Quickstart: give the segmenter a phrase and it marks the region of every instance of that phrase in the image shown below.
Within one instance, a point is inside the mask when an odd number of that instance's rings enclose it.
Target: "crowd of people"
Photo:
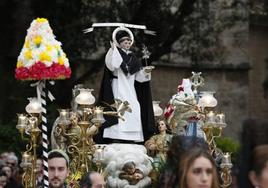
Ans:
[[[22,187],[21,180],[21,176],[20,169],[18,163],[18,158],[14,152],[4,152],[0,154],[0,188],[2,187],[5,188],[20,188]]]

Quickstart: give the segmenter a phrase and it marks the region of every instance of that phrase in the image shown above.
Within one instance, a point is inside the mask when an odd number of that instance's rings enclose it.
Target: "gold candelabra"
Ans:
[[[217,147],[215,140],[215,138],[221,137],[223,128],[227,126],[226,125],[224,118],[225,118],[224,114],[217,114],[215,115],[213,111],[211,111],[205,114],[206,118],[202,128],[206,136],[206,140],[208,144],[211,154],[214,158],[218,160],[219,159],[221,160],[220,167],[220,177],[222,182],[221,187],[226,188],[231,185],[232,181],[231,170],[232,166],[233,166],[231,162],[231,156],[229,152],[225,153]]]
[[[37,155],[36,151],[37,149],[37,145],[41,131],[38,127],[40,123],[41,117],[40,119],[41,105],[37,98],[29,98],[30,102],[26,107],[26,110],[28,114],[17,114],[18,116],[18,123],[16,127],[19,131],[22,139],[30,142],[26,145],[26,149],[27,150],[22,153],[22,161],[20,165],[22,168],[24,172],[22,178],[22,183],[25,188],[35,188],[36,186],[36,163]]]
[[[213,108],[217,106],[217,101],[213,94],[216,93],[211,91],[199,92],[197,90],[199,87],[204,85],[204,79],[201,75],[201,72],[198,73],[192,72],[192,76],[190,79],[193,87],[193,91],[198,97],[198,102],[197,106],[199,109],[199,115],[200,119],[199,124],[201,124],[201,128],[204,132],[206,141],[209,147],[210,152],[213,157],[216,161],[220,161],[220,173],[221,187],[226,188],[231,185],[232,181],[231,170],[232,166],[231,160],[230,153],[225,153],[220,149],[217,146],[215,139],[222,136],[222,130],[226,127],[225,116],[223,113],[214,113]]]
[[[91,92],[94,90],[90,89],[79,88],[80,93],[76,96],[74,101],[78,104],[78,108],[74,110],[64,109],[59,109],[59,117],[57,118],[55,128],[52,134],[55,138],[56,144],[57,142],[57,147],[66,151],[71,159],[70,168],[72,176],[70,180],[75,184],[82,175],[92,169],[94,163],[100,173],[102,170],[102,158],[98,155],[94,156],[94,154],[99,152],[105,148],[98,147],[93,140],[93,136],[97,134],[99,128],[103,122],[105,122],[103,115],[114,116],[123,120],[124,120],[123,116],[126,111],[131,111],[131,110],[127,101],[123,102],[117,99],[115,105],[117,111],[103,111],[103,107],[98,106],[94,106],[95,99]]]
[[[223,113],[218,113],[218,114],[213,112],[213,108],[217,105],[217,101],[215,97],[214,96],[214,92],[208,91],[204,92],[201,92],[199,102],[198,100],[198,105],[201,109],[201,113],[204,117],[202,123],[202,130],[204,131],[205,135],[206,142],[208,143],[209,149],[212,155],[216,161],[221,161],[220,166],[220,171],[221,187],[226,188],[231,185],[232,181],[231,170],[232,166],[231,160],[230,153],[226,153],[222,152],[222,150],[218,148],[215,140],[216,138],[221,137],[223,129],[224,128],[226,127],[225,116]],[[204,80],[200,78],[196,80]],[[198,76],[200,77],[200,73]]]

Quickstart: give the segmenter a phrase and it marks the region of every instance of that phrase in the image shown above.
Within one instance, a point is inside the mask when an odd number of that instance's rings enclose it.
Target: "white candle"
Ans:
[[[210,111],[207,115],[207,123],[215,123],[215,113],[212,111]]]
[[[223,124],[225,124],[225,116],[222,112],[221,114],[217,114],[217,122]]]
[[[103,152],[102,148],[98,148],[96,151],[96,159],[99,161],[103,160]]]

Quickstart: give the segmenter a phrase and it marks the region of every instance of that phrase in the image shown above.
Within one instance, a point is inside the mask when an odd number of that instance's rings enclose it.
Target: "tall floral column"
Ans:
[[[30,27],[27,31],[27,36],[26,36],[24,44],[17,61],[17,66],[15,72],[15,78],[19,80],[38,81],[32,85],[36,86],[37,90],[37,96],[39,101],[42,105],[42,140],[44,171],[44,187],[48,187],[48,165],[47,161],[48,153],[48,139],[47,128],[46,109],[47,97],[52,101],[53,97],[47,89],[46,85],[46,81],[52,84],[52,80],[71,78],[71,71],[68,59],[67,58],[61,47],[61,43],[55,39],[55,37],[47,19],[43,18],[37,18],[31,23]]]

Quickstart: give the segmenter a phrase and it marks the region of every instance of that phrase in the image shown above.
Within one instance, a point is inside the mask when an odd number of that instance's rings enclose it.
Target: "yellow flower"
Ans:
[[[41,52],[39,55],[39,58],[41,62],[44,61],[51,61],[51,55],[50,57],[46,51],[43,51],[45,52]]]
[[[58,50],[60,49],[60,46],[58,45],[54,45],[54,48]]]
[[[18,59],[17,66],[15,67],[19,68],[23,66],[23,63],[19,60]]]
[[[76,181],[81,179],[82,175],[83,174],[79,171],[75,173],[77,174],[74,175],[74,178]]]
[[[30,50],[26,50],[24,54],[24,56],[27,60],[32,59],[32,51]]]
[[[43,23],[49,21],[45,18],[38,18],[35,20],[39,23]]]
[[[34,38],[34,42],[37,46],[40,45],[40,44],[42,40],[42,36],[38,35]]]
[[[25,46],[26,48],[30,48],[30,44],[29,40],[26,40],[25,42]]]
[[[59,57],[58,60],[58,64],[63,65],[64,65],[64,61],[63,57]]]
[[[46,46],[46,50],[49,52],[54,48],[50,45],[48,43]]]

